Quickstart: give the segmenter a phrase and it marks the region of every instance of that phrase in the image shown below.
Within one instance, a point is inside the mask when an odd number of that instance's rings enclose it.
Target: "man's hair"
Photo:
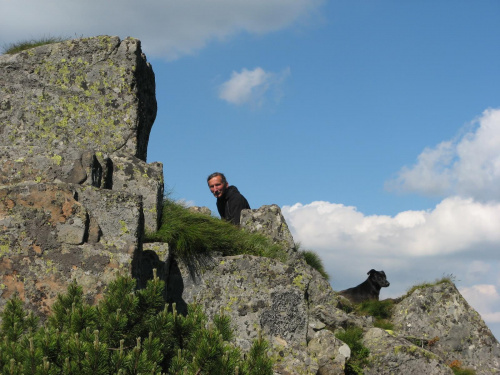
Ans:
[[[221,182],[224,184],[228,183],[227,182],[226,178],[223,173],[217,172],[213,172],[215,173],[210,174],[207,179],[207,183],[208,181],[215,177],[221,177]]]

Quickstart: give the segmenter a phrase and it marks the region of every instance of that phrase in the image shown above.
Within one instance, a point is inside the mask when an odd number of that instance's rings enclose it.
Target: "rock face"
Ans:
[[[350,302],[333,290],[327,280],[307,264],[295,248],[294,241],[278,206],[272,205],[242,212],[241,225],[243,230],[262,233],[287,249],[288,261],[243,255],[226,257],[218,256],[201,258],[193,265],[174,259],[166,243],[143,244],[143,232],[157,230],[163,193],[162,164],[146,162],[148,137],[156,114],[153,72],[141,51],[139,41],[130,38],[122,41],[115,37],[97,37],[44,46],[9,56],[0,56],[0,280],[0,308],[16,292],[34,312],[42,315],[48,312],[58,293],[65,291],[69,282],[76,279],[83,288],[88,302],[96,301],[117,271],[133,273],[141,288],[153,275],[153,268],[166,283],[165,302],[174,303],[180,312],[186,312],[188,303],[201,303],[209,316],[222,312],[231,317],[235,331],[235,342],[244,351],[249,349],[253,339],[262,333],[270,344],[269,353],[275,361],[275,375],[310,374],[323,375],[342,374],[355,353],[335,335],[357,326],[362,332],[362,343],[370,353],[362,370],[366,374],[452,374],[451,363],[474,369],[477,374],[500,374],[500,346],[479,316],[466,302],[451,282],[419,289],[397,301],[392,318],[393,332],[374,327],[374,318],[355,314]],[[205,215],[211,212],[205,207],[191,209]]]
[[[274,242],[282,244],[287,249],[291,252],[294,247],[294,241],[279,207],[274,204],[272,205],[266,205],[256,209],[248,209],[242,210],[240,222],[240,226],[250,232],[258,232],[266,235],[273,239]]]
[[[411,340],[419,342],[429,350],[443,359],[448,363],[459,360],[464,366],[474,368],[478,374],[500,373],[500,345],[485,324],[478,313],[472,309],[453,284],[443,283],[424,289],[418,289],[398,304],[395,310],[393,320],[399,334]]]
[[[156,112],[154,72],[141,51],[140,41],[130,38],[122,41],[116,37],[96,37],[43,46],[12,55],[0,56],[0,192],[0,309],[12,294],[17,292],[30,308],[39,313],[47,312],[58,293],[64,292],[70,280],[77,280],[82,285],[89,301],[95,300],[118,270],[137,273],[144,230],[157,231],[163,188],[162,163],[146,163],[147,143]]]
[[[87,150],[97,148],[105,154],[120,151],[133,155],[145,161],[149,136],[156,114],[155,84],[153,71],[141,51],[140,42],[132,37],[122,41],[117,37],[102,37],[81,39],[43,46],[16,54],[0,56],[0,67],[2,75],[0,106],[0,122],[2,126],[0,145],[25,147],[29,145],[45,147],[48,151],[61,146]]]

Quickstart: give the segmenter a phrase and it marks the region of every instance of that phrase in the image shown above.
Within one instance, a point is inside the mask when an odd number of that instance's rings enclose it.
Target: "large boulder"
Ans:
[[[83,288],[88,301],[96,301],[118,269],[137,276],[143,275],[142,244],[144,231],[157,231],[161,211],[160,207],[163,196],[162,163],[146,163],[148,136],[156,114],[155,83],[152,69],[141,50],[139,41],[130,37],[122,41],[117,37],[97,37],[69,41],[35,48],[17,54],[0,56],[0,272],[0,308],[16,292],[34,312],[42,315],[48,311],[58,293],[64,292],[71,281],[76,280]]]
[[[300,265],[288,265],[273,259],[244,255],[225,257],[217,257],[206,261],[203,269],[197,269],[181,261],[171,260],[168,277],[168,289],[176,291],[172,302],[176,302],[177,306],[185,306],[189,303],[200,303],[209,317],[222,312],[230,317],[235,330],[236,344],[246,351],[250,348],[252,342],[260,333],[270,342],[272,356],[276,363],[275,372],[281,374],[316,374],[320,367],[342,368],[346,361],[345,348],[339,352],[342,345],[335,340],[332,333],[318,333],[332,328],[336,321],[321,322],[314,316],[310,314],[310,300],[316,298],[317,284],[322,284],[324,279],[314,270],[305,264]],[[329,302],[331,306],[335,306],[335,294],[332,292]],[[323,342],[329,345],[319,345]]]
[[[370,353],[368,364],[364,369],[364,374],[369,375],[388,375],[397,374],[420,375],[424,374],[429,375],[453,375],[453,372],[443,359],[429,351],[413,344],[405,339],[392,336],[384,330],[377,328],[370,328],[364,335],[363,340],[363,344],[369,349]]]
[[[240,227],[252,233],[257,232],[265,235],[270,238],[276,243],[282,244],[289,252],[293,252],[295,247],[294,240],[278,205],[273,204],[271,205],[264,205],[257,209],[245,209],[241,211]]]
[[[17,54],[0,56],[0,69],[2,80],[0,87],[0,121],[1,125],[0,145],[25,147],[29,145],[45,147],[48,151],[61,146],[82,149],[95,149],[107,153],[122,151],[146,160],[148,139],[156,114],[155,82],[153,70],[142,53],[139,39],[128,38],[122,41],[117,37],[102,36],[93,38],[77,39],[27,50]]]
[[[128,201],[126,207],[122,206],[124,196],[119,193],[108,194],[106,204],[112,213],[114,208],[126,214],[112,218],[116,225],[122,225],[118,220],[123,220],[124,227],[137,231],[135,233],[107,232],[108,224],[104,225],[103,220],[111,219],[112,215],[98,216],[99,212],[89,205],[78,202],[75,198],[79,191],[79,187],[66,184],[33,184],[12,185],[0,188],[0,286],[0,309],[15,292],[19,295],[29,308],[38,314],[44,314],[48,312],[58,293],[64,292],[71,281],[76,279],[83,288],[89,302],[95,301],[101,294],[108,282],[114,278],[118,269],[130,273],[135,253],[139,251],[137,230],[140,219],[140,196]],[[99,240],[99,223],[104,230],[103,236]]]
[[[399,335],[413,341],[439,356],[448,363],[455,361],[459,362],[465,367],[472,367],[479,374],[500,374],[500,345],[479,315],[467,302],[459,292],[454,284],[448,282],[444,282],[436,285],[424,288],[418,288],[395,307],[393,320],[395,328]]]

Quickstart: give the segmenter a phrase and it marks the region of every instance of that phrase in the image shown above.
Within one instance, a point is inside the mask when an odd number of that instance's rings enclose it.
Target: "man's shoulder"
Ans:
[[[242,195],[241,194],[236,186],[232,185],[228,187],[226,192],[228,196],[238,195]]]
[[[236,186],[232,185],[227,188],[226,195],[228,199],[230,198],[243,197],[243,196],[240,192]]]

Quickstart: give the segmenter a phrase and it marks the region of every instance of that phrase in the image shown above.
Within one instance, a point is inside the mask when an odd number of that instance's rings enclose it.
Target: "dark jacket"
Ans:
[[[240,225],[240,217],[242,209],[251,209],[246,199],[238,190],[235,186],[229,186],[226,190],[223,196],[217,199],[217,208],[219,213],[222,218],[236,225]]]

